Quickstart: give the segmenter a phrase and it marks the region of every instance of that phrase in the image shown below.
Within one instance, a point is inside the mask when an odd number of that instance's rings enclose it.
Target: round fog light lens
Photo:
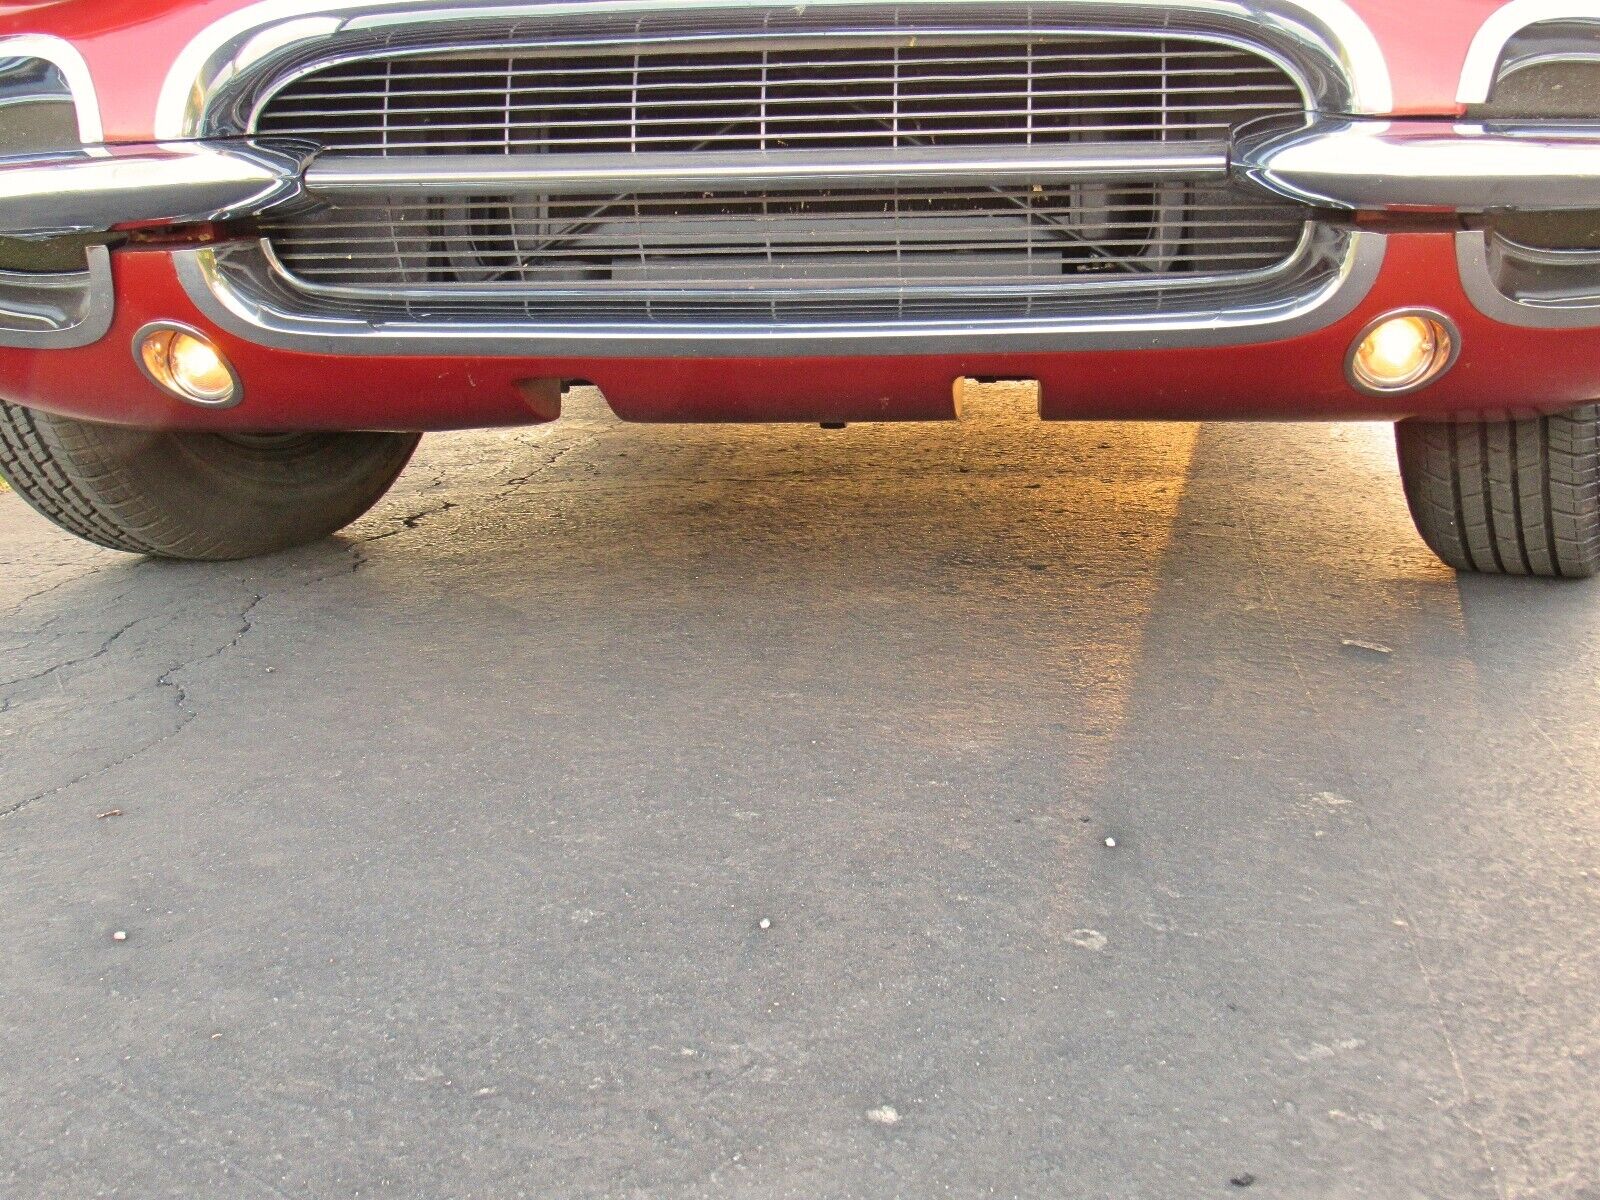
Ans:
[[[135,341],[135,357],[147,376],[166,392],[187,403],[210,408],[230,407],[242,400],[242,392],[233,369],[215,345],[198,331],[174,324],[156,324],[141,330]]]
[[[1358,389],[1374,394],[1391,395],[1413,392],[1434,381],[1452,366],[1459,351],[1459,336],[1449,319],[1438,313],[1419,310],[1388,314],[1370,325],[1355,342],[1348,361],[1348,375]]]

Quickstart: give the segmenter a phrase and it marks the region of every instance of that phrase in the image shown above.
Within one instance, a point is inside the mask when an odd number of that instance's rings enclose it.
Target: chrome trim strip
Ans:
[[[651,11],[647,2],[634,1],[625,11],[638,13],[631,32],[588,35],[532,44],[504,36],[470,43],[472,49],[486,54],[547,55],[554,57],[598,50],[628,52],[643,48],[705,51],[711,53],[759,50],[765,47],[802,48],[880,47],[897,36],[909,46],[951,45],[1005,41],[1025,45],[1034,40],[1095,34],[1149,40],[1176,37],[1249,52],[1283,71],[1301,93],[1305,108],[1344,111],[1350,107],[1347,94],[1316,93],[1308,84],[1306,67],[1277,47],[1253,41],[1234,30],[1187,30],[1165,22],[1156,27],[1076,23],[1068,16],[1046,23],[1039,20],[1021,30],[1017,24],[952,24],[948,28],[918,21],[914,29],[870,28],[865,25],[835,26],[823,33],[794,34],[768,28],[744,33],[639,31],[637,26]],[[346,45],[277,73],[265,72],[266,88],[254,96],[244,119],[226,123],[217,100],[232,97],[228,89],[219,89],[206,110],[197,114],[192,136],[221,135],[256,129],[259,118],[279,94],[305,77],[352,63],[421,59],[462,49],[462,38],[472,38],[472,28],[450,24],[457,37],[424,25],[433,35],[417,44]],[[1018,0],[915,0],[919,4],[944,4],[930,11],[950,22],[949,10],[1016,10]],[[843,5],[883,12],[884,0],[820,0],[819,5],[777,8],[773,16]],[[590,5],[583,10],[584,16],[612,11],[614,6]],[[769,11],[754,0],[737,10]],[[1053,4],[1097,3],[1097,0],[1048,0]],[[1329,59],[1317,64],[1326,70],[1340,67]],[[1347,83],[1341,72],[1337,83]]]
[[[1535,68],[1575,63],[1590,65],[1600,63],[1600,23],[1596,23],[1596,40],[1594,45],[1581,48],[1569,47],[1522,55],[1512,59],[1503,59],[1498,70],[1496,86],[1504,83],[1520,72]]]
[[[1600,328],[1600,289],[1592,296],[1556,302],[1539,302],[1507,296],[1495,280],[1489,249],[1490,234],[1480,230],[1466,230],[1456,234],[1457,263],[1464,290],[1473,305],[1482,315],[1504,324],[1525,328],[1552,329],[1579,329]]]
[[[710,355],[777,357],[1023,352],[1229,346],[1290,339],[1325,328],[1351,314],[1377,283],[1388,241],[1381,233],[1354,232],[1340,271],[1313,293],[1284,296],[1225,311],[1072,319],[942,320],[765,325],[696,323],[677,326],[605,323],[564,327],[484,322],[441,325],[306,314],[275,304],[270,297],[240,291],[221,268],[216,250],[205,247],[175,254],[179,279],[203,314],[217,326],[244,339],[270,347],[314,353],[552,358],[691,357]]]
[[[247,141],[229,144],[173,143],[158,145],[106,145],[28,158],[0,159],[0,236],[32,237],[107,231],[125,223],[162,224],[227,220],[239,216],[258,215],[301,199],[303,171],[313,152],[309,147],[287,149]]]
[[[221,94],[279,63],[298,69],[306,64],[288,64],[292,56],[312,54],[319,43],[334,49],[341,35],[372,34],[392,43],[406,30],[441,22],[457,27],[474,23],[582,20],[599,16],[689,11],[683,0],[552,0],[542,3],[483,0],[444,7],[433,0],[264,0],[224,16],[198,34],[176,57],[161,90],[156,109],[155,137],[167,141],[205,135],[207,113]],[[1035,16],[1066,21],[1098,20],[1130,29],[1168,28],[1181,33],[1175,17],[1224,31],[1253,31],[1252,49],[1292,46],[1347,86],[1349,112],[1380,115],[1393,110],[1393,89],[1387,66],[1375,35],[1344,0],[1043,0],[1030,6]],[[795,13],[797,6],[777,0],[703,0],[694,10],[740,12],[758,9]],[[859,0],[812,0],[803,11],[882,8]],[[915,7],[934,14],[954,8],[948,0],[917,0]],[[1003,7],[1001,0],[961,0],[969,7]]]
[[[1489,235],[1522,263],[1559,268],[1600,269],[1600,248],[1559,248],[1532,246],[1514,241],[1497,232]],[[1600,297],[1599,289],[1596,297]]]
[[[1474,213],[1492,209],[1537,211],[1600,208],[1600,122],[1527,122],[1459,123],[1420,119],[1388,121],[1317,117],[1284,129],[1274,119],[1264,131],[1246,133],[1235,142],[1232,169],[1236,178],[1281,198],[1342,210],[1391,211],[1421,208]]]
[[[1600,35],[1600,15],[1596,11],[1594,0],[1513,0],[1488,17],[1475,36],[1465,60],[1456,98],[1463,106],[1487,103],[1500,73],[1500,66],[1507,47],[1517,35],[1533,25],[1559,21],[1596,23]]]
[[[307,168],[305,190],[319,198],[424,195],[435,196],[495,195],[516,187],[548,195],[585,194],[600,189],[629,193],[754,189],[789,190],[827,186],[967,184],[977,177],[986,185],[1002,183],[1094,183],[1226,180],[1229,160],[1225,143],[1118,145],[1100,143],[1077,146],[926,149],[732,152],[715,156],[691,152],[670,153],[365,156],[324,156]]]

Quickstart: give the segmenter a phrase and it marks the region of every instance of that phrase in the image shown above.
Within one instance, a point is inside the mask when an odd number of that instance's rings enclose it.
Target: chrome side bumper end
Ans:
[[[107,232],[124,226],[193,224],[257,216],[305,201],[304,174],[317,149],[309,144],[234,140],[140,145],[106,145],[26,157],[0,158],[0,236],[42,238]]]
[[[1232,147],[1231,174],[1238,181],[1283,199],[1343,211],[1483,213],[1489,211],[1525,212],[1600,209],[1600,123],[1575,121],[1466,123],[1426,119],[1389,120],[1316,116],[1288,124],[1277,118],[1241,130]]]

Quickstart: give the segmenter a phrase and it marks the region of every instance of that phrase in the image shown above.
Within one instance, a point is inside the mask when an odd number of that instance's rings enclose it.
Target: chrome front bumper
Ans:
[[[1483,123],[1315,116],[1286,125],[1276,118],[1259,128],[1246,127],[1232,143],[1197,142],[1175,155],[1171,146],[1012,148],[874,152],[796,151],[733,153],[708,160],[704,155],[653,155],[647,167],[635,155],[563,155],[344,157],[294,142],[239,139],[93,147],[80,151],[0,160],[0,236],[35,238],[236,220],[284,212],[297,206],[411,192],[468,197],[522,190],[548,194],[610,190],[635,193],[735,186],[768,189],[967,182],[1103,183],[1160,178],[1226,181],[1319,209],[1347,212],[1481,213],[1600,210],[1600,122]]]
[[[110,322],[111,300],[107,246],[134,232],[181,235],[185,227],[291,214],[298,209],[413,194],[467,198],[507,193],[666,192],[734,187],[773,190],[950,182],[1110,183],[1162,179],[1226,183],[1306,206],[1308,213],[1455,215],[1600,211],[1600,122],[1493,122],[1312,116],[1244,126],[1233,140],[1159,146],[1111,145],[863,151],[782,151],[703,155],[341,156],[292,139],[222,138],[112,146],[0,159],[0,238],[34,240],[68,237],[88,244],[88,271],[43,296],[10,288],[40,332],[0,330],[0,344],[65,347],[97,340]],[[557,332],[500,324],[441,331],[308,316],[256,292],[238,292],[211,249],[180,254],[179,272],[195,303],[220,325],[264,344],[346,353],[596,354],[704,353],[705,332],[610,328]],[[1343,274],[1315,290],[1229,317],[1217,314],[1048,330],[1037,323],[982,330],[981,344],[996,350],[1218,345],[1282,338],[1325,324],[1352,310],[1378,275],[1384,237],[1354,233]],[[1480,312],[1504,324],[1588,329],[1600,325],[1600,250],[1548,251],[1519,246],[1468,227],[1457,236],[1462,284]],[[846,341],[862,353],[913,354],[972,344],[977,332],[969,321],[910,330],[886,324],[845,330],[764,328],[728,332],[717,344],[740,354],[821,353]]]

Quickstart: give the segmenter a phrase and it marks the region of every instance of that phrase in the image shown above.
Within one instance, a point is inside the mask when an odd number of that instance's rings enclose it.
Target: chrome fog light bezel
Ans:
[[[235,367],[210,336],[192,326],[176,321],[161,320],[147,323],[135,333],[132,343],[133,357],[141,372],[164,393],[188,405],[213,410],[233,408],[243,401],[243,387]],[[209,393],[184,385],[169,357],[173,342],[180,337],[191,339],[210,349],[228,379],[228,390]]]
[[[1434,384],[1453,368],[1462,353],[1462,338],[1457,324],[1443,312],[1425,307],[1412,307],[1387,311],[1368,322],[1352,341],[1345,358],[1345,375],[1350,385],[1358,391],[1369,396],[1392,397],[1412,394]],[[1391,321],[1419,320],[1431,327],[1433,350],[1428,360],[1415,372],[1390,382],[1375,377],[1360,366],[1362,350],[1374,333]]]

